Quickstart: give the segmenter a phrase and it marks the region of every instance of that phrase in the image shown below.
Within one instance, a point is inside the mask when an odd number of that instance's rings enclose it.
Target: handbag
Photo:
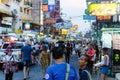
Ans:
[[[14,72],[18,72],[19,68],[18,70],[18,66],[16,62],[13,62],[12,65],[12,70],[10,71]]]
[[[18,66],[17,62],[15,62],[14,56],[13,59],[14,61],[12,63],[12,70],[10,71],[14,72],[18,72],[19,68],[18,70]]]
[[[3,62],[2,70],[4,74],[9,74],[9,70],[10,72],[9,68],[10,69],[9,67],[9,63],[5,62],[4,64]]]

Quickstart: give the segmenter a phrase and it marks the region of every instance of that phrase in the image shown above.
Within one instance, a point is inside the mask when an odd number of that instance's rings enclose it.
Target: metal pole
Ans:
[[[40,20],[41,16],[40,13],[41,9],[40,11],[41,3],[40,2],[42,1],[39,0],[39,24],[40,22],[41,18]],[[39,35],[40,33],[40,28],[41,24],[39,27]]]

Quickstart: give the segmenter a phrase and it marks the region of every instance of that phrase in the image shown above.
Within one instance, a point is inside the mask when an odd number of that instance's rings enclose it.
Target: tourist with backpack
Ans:
[[[65,58],[64,51],[63,47],[58,46],[54,48],[52,52],[53,56],[54,61],[55,59],[55,64],[50,65],[47,69],[46,71],[45,80],[78,80],[77,74],[75,69],[69,64],[64,62]]]
[[[89,71],[88,64],[89,60],[89,56],[87,55],[81,55],[79,62],[79,67],[80,65],[79,72],[79,80],[92,80],[91,75]]]
[[[3,59],[3,64],[2,69],[3,67],[3,72],[5,75],[5,80],[13,80],[13,73],[17,71],[15,70],[19,70],[18,69],[16,66],[16,62],[15,58],[12,54],[12,50],[11,49],[7,49],[6,51],[6,55]]]

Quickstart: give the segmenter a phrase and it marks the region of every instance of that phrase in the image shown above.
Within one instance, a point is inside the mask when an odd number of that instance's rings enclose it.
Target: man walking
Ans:
[[[68,64],[70,60],[70,57],[72,50],[70,46],[70,43],[67,43],[67,47],[66,48],[67,52],[65,54],[65,59]]]
[[[30,68],[31,59],[31,55],[32,49],[28,42],[27,43],[26,41],[25,46],[23,46],[21,50],[22,54],[23,64],[24,68],[23,66],[24,79],[25,80],[27,79],[25,78],[30,78],[29,74]]]
[[[87,55],[83,55],[80,57],[79,64],[80,68],[79,69],[79,80],[91,80],[91,75],[90,77],[89,69],[87,65],[88,65],[89,57]]]
[[[61,47],[59,46],[54,48],[52,54],[53,52],[53,57],[55,61],[55,64],[52,65],[48,67],[46,71],[45,80],[78,80],[77,74],[75,70],[71,65],[69,67],[68,64],[67,64],[63,61],[65,60],[64,49]]]

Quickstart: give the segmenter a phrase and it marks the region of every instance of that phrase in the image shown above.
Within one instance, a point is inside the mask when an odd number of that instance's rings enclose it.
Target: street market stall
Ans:
[[[110,65],[111,75],[114,76],[116,72],[117,73],[120,73],[120,28],[107,28],[105,29],[106,28],[102,29],[102,31],[105,35],[106,32],[106,34],[110,34],[112,39],[111,45],[110,56],[110,62],[111,64]],[[110,42],[110,39],[109,40]]]

